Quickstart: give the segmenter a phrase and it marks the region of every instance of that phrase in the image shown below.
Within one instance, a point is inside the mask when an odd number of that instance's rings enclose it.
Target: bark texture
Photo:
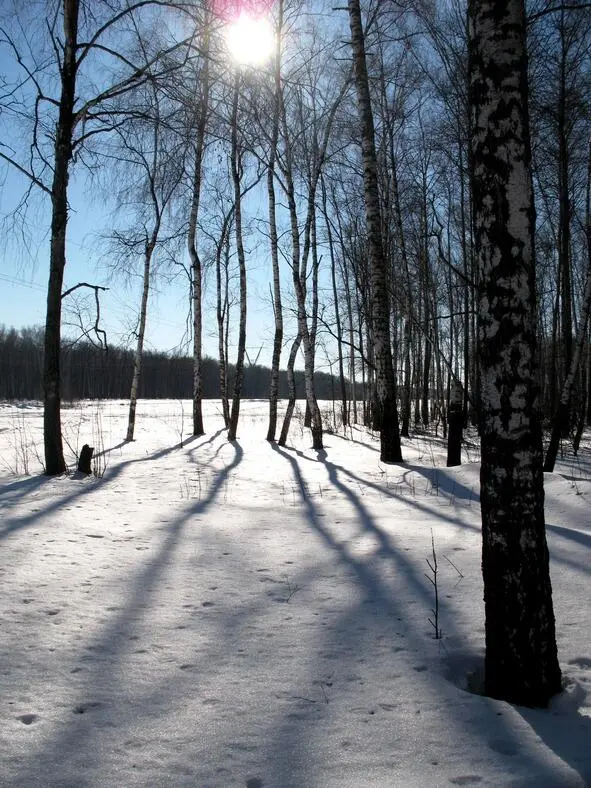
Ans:
[[[534,214],[531,175],[531,157],[527,103],[527,69],[525,39],[525,13],[523,0],[471,0],[468,7],[472,164],[475,246],[478,275],[478,327],[482,449],[481,490],[483,541],[482,562],[486,624],[485,691],[490,696],[529,706],[544,706],[561,687],[545,529],[541,431],[535,363],[535,287],[533,249]]]
[[[390,336],[390,317],[388,291],[388,281],[382,236],[375,141],[375,133],[369,88],[365,51],[365,45],[359,0],[349,0],[348,6],[356,90],[361,129],[364,193],[368,242],[368,252],[371,274],[371,314],[376,388],[380,420],[381,462],[402,462],[395,383]]]

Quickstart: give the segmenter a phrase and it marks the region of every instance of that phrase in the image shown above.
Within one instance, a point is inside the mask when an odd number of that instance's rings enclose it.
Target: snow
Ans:
[[[226,442],[218,401],[205,402],[206,436],[188,439],[190,402],[139,401],[135,443],[123,444],[128,406],[122,402],[83,403],[63,410],[64,431],[74,452],[86,442],[105,448],[97,476],[49,478],[37,475],[42,424],[39,404],[0,404],[0,785],[21,787],[188,786],[267,788],[345,788],[363,786],[582,786],[591,784],[591,457],[588,449],[546,477],[546,505],[559,653],[566,689],[547,710],[529,710],[474,694],[481,680],[484,638],[480,548],[479,467],[474,447],[462,467],[446,469],[444,442],[423,436],[404,442],[405,465],[381,466],[378,441],[361,428],[325,436],[325,452],[316,453],[299,420],[293,423],[288,450],[267,444],[265,402],[243,402],[237,443]],[[432,534],[437,557],[442,640],[433,638],[433,587],[428,578]]]

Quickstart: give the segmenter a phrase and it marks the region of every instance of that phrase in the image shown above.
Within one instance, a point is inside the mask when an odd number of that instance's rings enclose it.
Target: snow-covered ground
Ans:
[[[293,423],[290,448],[283,450],[266,443],[266,403],[243,402],[237,443],[226,442],[218,402],[205,403],[206,436],[190,439],[190,402],[139,402],[135,443],[123,444],[127,411],[125,402],[86,403],[63,409],[64,431],[72,451],[87,442],[106,452],[99,459],[98,476],[40,477],[41,407],[0,404],[0,786],[95,788],[106,786],[241,786],[249,788],[342,788],[368,786],[581,786],[591,784],[591,458],[589,450],[546,477],[547,517],[559,651],[566,689],[545,712],[516,707],[466,691],[480,682],[484,638],[480,547],[479,466],[474,462],[446,470],[443,442],[423,437],[404,442],[405,465],[381,466],[377,441],[359,427],[342,436],[326,434],[326,452],[312,452],[308,432]],[[428,579],[433,537],[437,559],[442,639],[433,638],[433,588]]]

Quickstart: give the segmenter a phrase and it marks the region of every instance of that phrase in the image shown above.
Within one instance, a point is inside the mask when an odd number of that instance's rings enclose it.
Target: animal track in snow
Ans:
[[[25,714],[19,715],[16,719],[23,723],[23,724],[28,726],[39,720],[39,715],[32,713],[27,713]]]

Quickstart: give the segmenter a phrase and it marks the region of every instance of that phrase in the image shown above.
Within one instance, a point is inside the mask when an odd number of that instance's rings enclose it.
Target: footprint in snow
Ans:
[[[15,719],[19,720],[23,724],[28,726],[39,720],[39,716],[33,713],[28,713],[20,715]]]

